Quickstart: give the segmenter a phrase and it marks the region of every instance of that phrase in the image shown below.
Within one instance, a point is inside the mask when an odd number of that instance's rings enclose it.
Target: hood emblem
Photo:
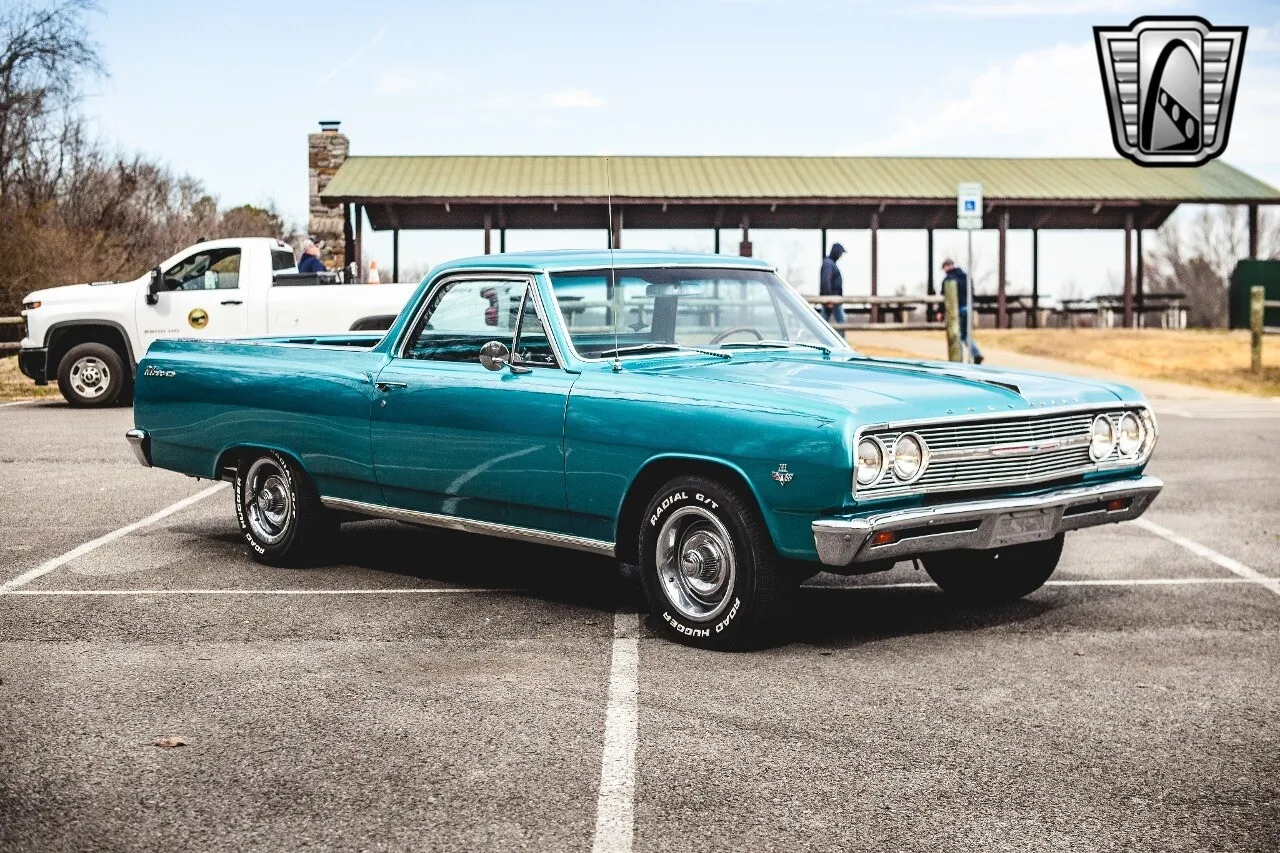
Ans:
[[[780,486],[784,486],[793,480],[794,474],[789,472],[785,463],[780,463],[778,469],[771,473],[772,479],[778,482]]]

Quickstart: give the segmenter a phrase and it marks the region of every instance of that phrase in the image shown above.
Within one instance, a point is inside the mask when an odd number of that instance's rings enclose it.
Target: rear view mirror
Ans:
[[[163,275],[160,267],[156,267],[151,270],[146,301],[148,305],[154,305],[158,303],[158,295],[163,289]]]
[[[497,341],[491,341],[482,346],[479,357],[480,362],[487,370],[494,371],[501,370],[509,364],[510,352],[506,345]]]

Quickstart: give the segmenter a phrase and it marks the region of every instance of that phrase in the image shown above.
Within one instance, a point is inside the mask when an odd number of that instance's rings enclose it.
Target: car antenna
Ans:
[[[611,169],[610,158],[605,156],[608,229],[608,236],[610,260],[610,296],[615,344],[612,368],[614,372],[620,372],[622,368],[620,360],[618,323],[621,305],[621,301],[618,297],[618,289],[614,256],[615,237],[614,232],[614,221],[612,217],[611,188]]]

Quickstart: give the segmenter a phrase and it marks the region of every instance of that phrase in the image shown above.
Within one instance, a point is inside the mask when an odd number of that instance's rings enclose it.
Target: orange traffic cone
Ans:
[[[370,261],[367,280],[367,283],[372,284],[377,284],[381,283],[376,261]]]

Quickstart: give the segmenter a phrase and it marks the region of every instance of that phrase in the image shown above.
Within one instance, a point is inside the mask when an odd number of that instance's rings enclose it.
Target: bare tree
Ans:
[[[1145,253],[1145,287],[1148,293],[1184,293],[1188,325],[1194,327],[1221,328],[1228,324],[1228,280],[1237,263],[1246,254],[1245,211],[1236,205],[1223,208],[1204,207],[1190,224],[1184,239],[1177,222],[1171,219],[1158,230],[1152,249]]]

